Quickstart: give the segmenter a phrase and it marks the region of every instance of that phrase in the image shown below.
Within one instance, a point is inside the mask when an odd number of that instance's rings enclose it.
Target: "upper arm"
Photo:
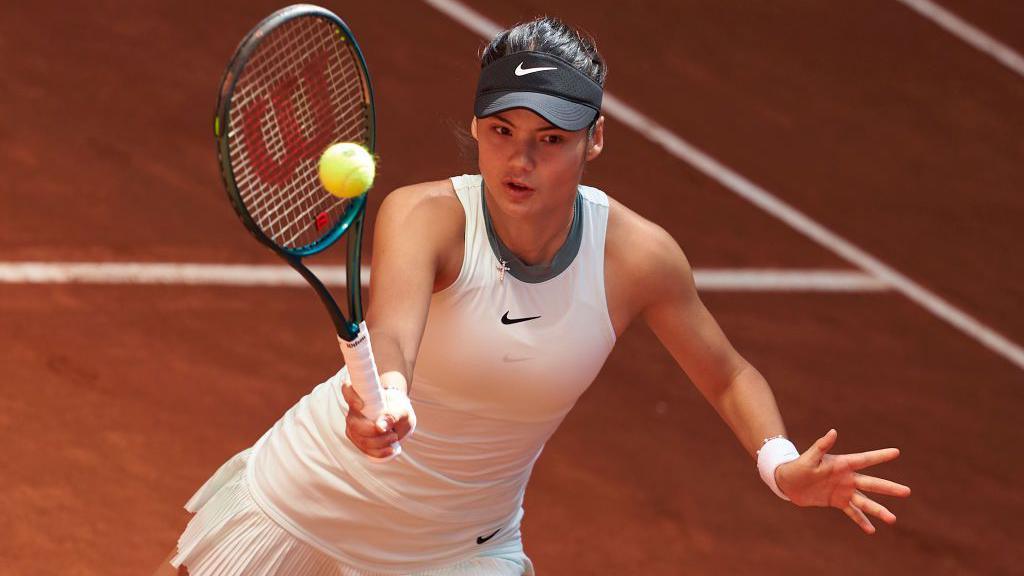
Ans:
[[[366,319],[375,339],[387,339],[399,346],[406,366],[413,366],[425,326],[431,296],[438,276],[450,259],[454,247],[461,245],[464,216],[459,202],[447,181],[415,185],[397,189],[385,198],[377,215],[371,265],[370,296]]]
[[[738,354],[699,297],[696,288],[691,267],[678,243],[662,228],[647,222],[650,228],[644,236],[645,240],[638,259],[638,285],[644,286],[643,306],[640,312],[651,329],[680,366],[705,396],[710,397],[723,390],[746,365],[746,361]]]

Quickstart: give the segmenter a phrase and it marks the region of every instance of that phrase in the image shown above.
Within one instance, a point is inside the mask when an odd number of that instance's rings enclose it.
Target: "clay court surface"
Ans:
[[[735,438],[641,322],[622,336],[606,367],[544,451],[527,494],[524,543],[540,574],[1024,574],[1022,369],[896,291],[851,292],[707,290],[702,296],[735,345],[769,379],[795,443],[802,449],[833,426],[839,431],[838,453],[899,446],[902,458],[874,470],[915,490],[908,501],[882,498],[899,520],[868,537],[836,509],[799,509],[772,496]],[[501,25],[549,12],[594,33],[610,65],[609,92],[1015,343],[1023,342],[1024,79],[897,2],[643,2],[627,12],[618,2],[472,0],[473,7]],[[340,367],[330,323],[310,290],[290,287],[0,283],[0,575],[149,575],[188,522],[182,504],[223,461],[253,443],[291,404]],[[0,261],[11,262],[177,262],[278,264],[245,233],[225,199],[215,159],[211,117],[223,66],[246,31],[281,2],[174,2],[19,4],[0,19]],[[370,221],[388,189],[475,170],[459,151],[452,127],[469,122],[481,38],[425,3],[394,1],[327,3],[351,25],[366,52],[378,99],[380,175],[368,207]],[[671,231],[697,269],[859,270],[609,116],[605,152],[584,178]],[[943,4],[1018,51],[1024,50],[1024,13],[1015,2],[943,0]],[[345,253],[336,248],[318,261],[341,265]]]

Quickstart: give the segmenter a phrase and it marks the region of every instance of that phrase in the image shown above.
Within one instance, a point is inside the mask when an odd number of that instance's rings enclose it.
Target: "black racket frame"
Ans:
[[[327,9],[309,4],[297,4],[280,9],[263,20],[248,33],[239,44],[222,78],[214,120],[214,128],[221,172],[229,199],[236,213],[247,229],[257,240],[272,250],[300,274],[315,291],[332,319],[337,335],[348,342],[358,337],[358,326],[363,321],[361,291],[361,253],[366,200],[366,194],[354,199],[348,211],[322,239],[311,245],[297,249],[290,249],[280,246],[265,235],[246,209],[235,181],[230,158],[230,127],[231,96],[244,67],[262,39],[272,30],[290,20],[302,17],[318,17],[326,20],[339,31],[339,41],[348,43],[356,56],[361,69],[366,107],[367,138],[364,144],[372,155],[375,149],[375,115],[372,84],[364,56],[350,29],[342,19]],[[324,251],[347,232],[347,295],[351,320],[346,318],[321,280],[302,263],[302,258]]]

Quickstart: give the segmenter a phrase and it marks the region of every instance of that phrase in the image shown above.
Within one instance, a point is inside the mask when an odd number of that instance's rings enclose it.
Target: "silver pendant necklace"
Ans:
[[[498,257],[498,264],[494,267],[498,272],[498,279],[501,284],[503,282],[505,275],[510,269],[508,266],[508,260]],[[575,213],[576,205],[574,200],[571,210],[570,221],[570,230],[575,219]],[[499,251],[501,251],[501,244],[499,241]]]

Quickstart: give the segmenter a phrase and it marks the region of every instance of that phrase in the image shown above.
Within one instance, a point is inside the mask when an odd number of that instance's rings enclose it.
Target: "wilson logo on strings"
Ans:
[[[318,156],[331,142],[336,126],[336,121],[331,109],[331,102],[327,81],[328,53],[320,52],[308,61],[297,74],[283,78],[271,89],[269,97],[256,98],[242,110],[242,134],[249,161],[259,179],[268,184],[280,187],[291,180],[297,167],[303,160]],[[300,116],[304,122],[300,126]]]

